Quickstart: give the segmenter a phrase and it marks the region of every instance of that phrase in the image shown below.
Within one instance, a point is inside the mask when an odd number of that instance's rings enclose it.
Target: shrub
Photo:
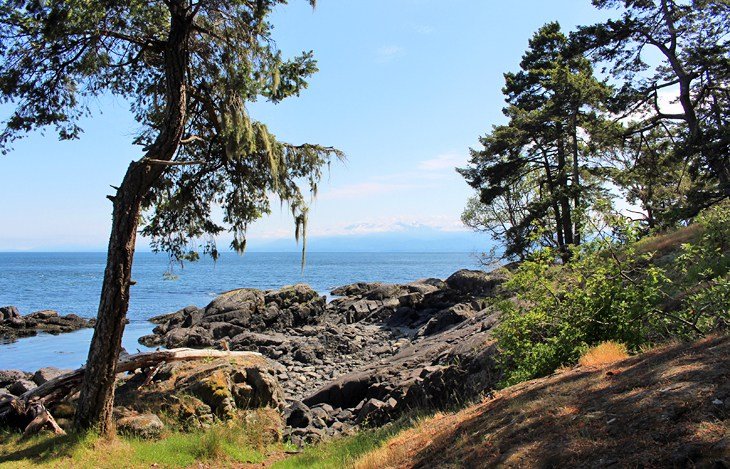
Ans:
[[[663,245],[661,252],[649,251],[634,239],[635,230],[627,229],[621,237],[599,237],[575,249],[570,263],[563,265],[555,264],[556,253],[549,249],[542,250],[520,265],[506,285],[516,296],[516,300],[498,303],[504,318],[495,333],[500,347],[500,362],[504,377],[501,385],[507,385],[549,374],[559,367],[575,364],[585,350],[606,341],[615,341],[626,345],[629,351],[636,351],[643,346],[673,338],[690,339],[720,329],[726,329],[730,321],[728,306],[730,302],[730,258],[730,205],[723,204],[705,212],[696,221],[697,227],[686,228],[694,237],[674,237],[691,240],[669,251]]]

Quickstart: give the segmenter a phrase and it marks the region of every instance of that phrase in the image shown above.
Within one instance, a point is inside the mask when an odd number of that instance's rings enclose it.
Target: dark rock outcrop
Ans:
[[[492,330],[500,318],[489,299],[501,293],[506,273],[460,270],[446,280],[426,279],[407,284],[358,283],[333,289],[334,300],[330,302],[302,283],[275,291],[242,289],[225,292],[203,308],[192,306],[152,319],[156,325],[152,334],[139,340],[144,344],[169,347],[218,348],[261,353],[260,361],[241,363],[224,359],[165,364],[155,370],[140,370],[122,379],[116,394],[117,415],[127,432],[144,437],[157,435],[162,429],[149,415],[164,416],[164,425],[172,418],[186,428],[201,428],[216,420],[233,419],[240,409],[273,407],[281,410],[288,426],[287,435],[296,444],[312,442],[362,426],[383,424],[412,409],[444,407],[477,397],[498,382]],[[13,394],[56,377],[60,370],[44,369],[32,374],[14,371],[0,372],[0,387]],[[52,320],[54,314],[39,312],[34,318]],[[4,310],[3,316],[18,319],[14,311]],[[50,412],[70,413],[62,407]]]
[[[35,312],[22,317],[17,308],[13,306],[0,307],[0,340],[8,342],[16,341],[19,338],[33,336],[40,332],[44,332],[54,334],[66,333],[93,326],[93,323],[74,314],[62,316],[55,311],[51,310],[44,310]]]
[[[264,357],[257,358],[224,358],[207,361],[203,360],[171,363],[161,366],[150,382],[143,386],[150,374],[142,371],[124,379],[117,389],[115,405],[125,410],[123,416],[131,413],[167,415],[187,428],[199,428],[218,420],[228,420],[234,418],[239,410],[267,407],[282,409],[285,404],[283,392],[276,378],[276,364]]]
[[[501,293],[500,285],[507,278],[505,273],[462,270],[444,280],[424,279],[408,284],[358,283],[336,288],[330,293],[337,298],[330,302],[305,285],[297,285],[276,291],[244,289],[224,293],[202,309],[191,307],[153,319],[158,324],[152,335],[140,340],[147,345],[202,347],[228,347],[233,350],[257,351],[281,364],[273,370],[289,404],[285,414],[289,429],[288,436],[297,443],[316,441],[329,435],[346,432],[358,425],[382,424],[413,408],[446,406],[455,401],[473,398],[492,387],[497,379],[493,357],[495,350],[490,332],[499,319],[487,299]],[[227,407],[197,396],[214,410]]]

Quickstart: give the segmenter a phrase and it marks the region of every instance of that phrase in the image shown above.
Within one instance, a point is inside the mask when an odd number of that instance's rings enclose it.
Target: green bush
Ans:
[[[697,219],[699,233],[692,242],[683,244],[669,253],[641,252],[631,229],[624,230],[624,236],[600,237],[574,250],[571,262],[564,265],[555,265],[556,253],[548,249],[539,252],[520,265],[507,284],[507,288],[515,292],[517,297],[499,303],[504,318],[496,333],[501,352],[501,363],[504,374],[503,386],[552,373],[559,366],[574,364],[586,349],[604,341],[611,340],[626,344],[633,352],[646,345],[672,338],[693,338],[728,326],[730,297],[729,259],[730,239],[730,212],[726,203],[708,211]]]

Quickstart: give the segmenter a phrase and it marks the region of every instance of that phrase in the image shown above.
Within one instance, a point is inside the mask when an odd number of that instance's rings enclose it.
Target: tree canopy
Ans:
[[[567,47],[569,39],[562,33],[558,23],[548,23],[537,31],[531,39],[520,64],[520,72],[505,74],[504,92],[507,105],[503,111],[509,120],[507,124],[495,126],[489,134],[481,138],[482,149],[472,150],[470,166],[459,170],[469,184],[479,191],[481,203],[486,205],[507,204],[509,223],[501,223],[498,232],[504,233],[507,257],[523,257],[537,245],[552,244],[568,256],[568,246],[580,244],[584,231],[584,219],[595,194],[590,174],[591,155],[597,151],[591,137],[604,126],[600,113],[610,93],[610,88],[594,76],[590,62],[582,55],[571,55]],[[520,191],[521,204],[515,198],[514,190]]]
[[[566,261],[569,246],[578,245],[589,232],[590,213],[596,208],[609,209],[608,201],[624,196],[623,212],[638,215],[648,229],[658,229],[689,221],[703,209],[730,197],[730,91],[730,3],[720,0],[592,0],[595,7],[618,12],[614,18],[598,24],[583,26],[566,36],[555,22],[541,27],[531,39],[517,73],[505,73],[506,124],[496,126],[480,140],[482,149],[473,150],[470,165],[459,171],[479,193],[479,201],[470,201],[462,217],[468,225],[489,232],[505,244],[504,256],[522,258],[539,247],[557,247]],[[601,79],[595,77],[592,67],[600,67]]]
[[[728,90],[730,79],[730,5],[725,0],[592,0],[595,7],[618,11],[618,17],[599,24],[579,27],[572,37],[572,47],[590,54],[596,63],[601,63],[622,86],[616,98],[617,111],[636,120],[628,129],[627,136],[659,130],[678,142],[673,149],[675,159],[687,163],[693,183],[687,199],[674,205],[674,218],[693,216],[702,208],[730,196],[730,97]],[[667,111],[661,97],[675,95],[679,111]]]
[[[152,237],[154,249],[166,250],[176,259],[194,258],[198,251],[193,243],[202,238],[202,250],[216,258],[218,251],[212,237],[228,228],[233,236],[232,248],[243,252],[247,225],[270,210],[270,194],[289,204],[294,217],[297,237],[305,231],[307,211],[306,187],[315,193],[322,169],[331,157],[342,157],[340,150],[309,143],[290,144],[277,139],[264,124],[249,117],[245,104],[262,98],[276,103],[303,90],[316,67],[311,51],[290,59],[283,58],[273,39],[268,14],[286,0],[163,0],[158,1],[10,0],[0,2],[0,98],[15,107],[0,136],[0,148],[6,153],[14,140],[31,131],[52,126],[62,140],[81,136],[80,119],[92,112],[93,99],[106,93],[126,99],[141,128],[133,140],[141,149],[142,157],[130,164],[121,184],[109,198],[113,205],[111,234],[98,315],[75,419],[78,427],[98,426],[104,434],[114,431],[111,420],[117,362],[129,301],[134,250],[141,217],[146,212],[143,232]],[[223,207],[223,223],[211,216],[213,206]]]
[[[0,4],[0,87],[2,99],[15,107],[0,136],[1,149],[7,153],[13,140],[35,129],[52,126],[62,140],[81,137],[80,119],[95,112],[93,98],[108,93],[127,99],[140,127],[133,140],[147,155],[144,160],[165,168],[143,201],[143,209],[151,210],[143,233],[152,237],[154,247],[170,252],[179,259],[186,255],[191,240],[231,229],[234,249],[244,250],[246,226],[270,210],[269,192],[290,204],[299,233],[305,226],[307,200],[302,189],[302,181],[315,191],[322,167],[330,156],[342,156],[337,149],[307,144],[294,145],[278,141],[265,125],[249,116],[245,103],[262,98],[275,103],[300,93],[307,85],[307,79],[318,70],[311,51],[286,60],[275,46],[267,16],[280,1],[213,1],[179,2],[51,0],[47,1],[7,1]],[[181,101],[180,144],[171,160],[162,164],[153,150],[156,142],[167,129],[168,75],[172,69],[166,62],[166,46],[176,8],[187,10],[181,21],[189,23],[180,46],[185,48],[184,76],[179,77],[185,88],[185,101]],[[225,227],[211,217],[211,205],[223,207]],[[206,251],[216,256],[217,250],[211,238],[207,238]]]

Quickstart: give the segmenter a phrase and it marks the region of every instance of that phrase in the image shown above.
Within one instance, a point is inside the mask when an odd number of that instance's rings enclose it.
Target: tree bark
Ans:
[[[102,290],[95,329],[89,352],[75,419],[76,426],[80,428],[97,427],[101,434],[113,435],[112,413],[117,365],[129,302],[131,274],[137,232],[141,211],[142,202],[167,166],[146,161],[152,159],[164,161],[171,160],[179,147],[184,128],[187,102],[185,76],[189,60],[188,43],[192,20],[184,0],[168,2],[171,15],[170,27],[165,50],[166,107],[160,133],[141,160],[131,163],[116,195],[110,197],[113,203],[112,226]]]
[[[570,200],[568,194],[570,190],[568,184],[567,167],[564,138],[560,136],[557,142],[557,162],[558,166],[557,171],[557,186],[560,207],[561,209],[561,218],[562,228],[565,245],[562,254],[562,258],[565,263],[570,260],[570,253],[568,246],[575,244],[573,233],[573,226],[571,214]],[[562,132],[562,128],[558,131]]]
[[[565,252],[565,242],[562,229],[562,220],[555,188],[555,184],[550,165],[549,160],[545,152],[543,150],[543,162],[548,188],[550,192],[551,204],[554,213],[555,223],[555,231],[557,239],[557,243],[558,247],[561,252]]]
[[[573,236],[575,245],[580,245],[583,229],[581,225],[581,217],[583,216],[581,208],[581,194],[582,192],[580,180],[579,148],[578,129],[578,119],[579,109],[574,109],[571,122],[572,152],[572,181],[571,188],[573,199],[573,214],[574,232]]]

